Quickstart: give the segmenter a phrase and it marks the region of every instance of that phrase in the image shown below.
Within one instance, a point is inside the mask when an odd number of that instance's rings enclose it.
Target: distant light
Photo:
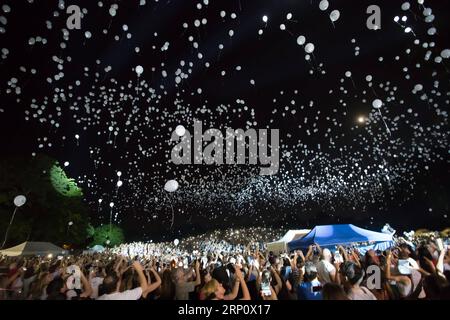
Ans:
[[[51,259],[53,257],[53,253],[52,255],[51,253],[47,255],[47,258]]]
[[[361,117],[358,117],[357,121],[359,122],[357,123],[364,123],[365,122],[365,118],[363,116],[359,116]]]
[[[67,161],[65,162],[64,163],[65,168],[66,167],[69,166],[69,162]]]

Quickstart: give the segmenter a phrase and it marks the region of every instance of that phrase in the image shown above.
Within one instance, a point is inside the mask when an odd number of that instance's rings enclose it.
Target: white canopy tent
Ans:
[[[13,247],[4,250],[0,250],[0,254],[7,256],[43,256],[51,254],[56,256],[66,254],[65,250],[51,243],[47,242],[28,242],[28,241]]]
[[[266,243],[267,250],[270,251],[274,252],[276,254],[287,251],[287,243],[294,240],[300,239],[311,231],[310,229],[302,229],[298,230],[289,230],[282,238],[277,241],[269,243]]]

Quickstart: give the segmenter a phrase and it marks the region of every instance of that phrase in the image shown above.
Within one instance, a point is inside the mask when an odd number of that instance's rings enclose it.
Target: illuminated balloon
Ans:
[[[410,8],[410,4],[409,2],[405,2],[401,5],[401,9],[405,11],[409,10]]]
[[[171,180],[167,181],[164,187],[164,190],[171,193],[176,191],[178,189],[179,185],[177,181],[175,180]]]
[[[319,6],[320,10],[324,11],[328,9],[329,5],[329,2],[326,0],[322,0],[321,2],[320,0]]]
[[[381,108],[382,105],[382,101],[380,99],[376,99],[372,102],[372,106],[377,109]]]
[[[302,35],[297,38],[297,43],[300,45],[304,45],[306,40],[306,38]]]
[[[140,76],[142,74],[144,70],[142,66],[138,65],[137,67],[136,65],[135,71],[138,76]]]
[[[333,10],[330,14],[330,19],[333,23],[334,22],[338,20],[340,16],[340,12],[337,10]]]
[[[308,43],[305,47],[305,52],[307,53],[311,53],[313,52],[315,48],[313,44],[312,43]]]
[[[174,240],[174,245],[177,246],[178,246],[179,242],[179,240],[177,239]]]
[[[20,207],[23,206],[26,202],[26,197],[22,195],[19,195],[14,198],[14,203],[16,207]]]

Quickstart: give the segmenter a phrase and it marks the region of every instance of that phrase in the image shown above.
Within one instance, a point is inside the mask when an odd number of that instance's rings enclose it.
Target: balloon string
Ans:
[[[5,238],[4,240],[1,248],[3,249],[4,246],[7,240],[7,238],[9,231],[10,228],[14,219],[16,212],[18,208],[17,206],[16,206],[12,216],[9,224],[5,234]]]
[[[384,119],[380,109],[378,109],[379,112],[382,120],[389,134],[392,135],[391,132]]]
[[[373,93],[378,99],[378,96],[375,91],[373,87],[371,87]]]
[[[170,204],[172,213],[171,224],[170,229],[172,229],[174,222],[174,211],[172,202],[170,197],[166,194],[165,195],[168,200]]]
[[[356,86],[352,77],[349,78],[351,79],[354,89],[356,90]]]

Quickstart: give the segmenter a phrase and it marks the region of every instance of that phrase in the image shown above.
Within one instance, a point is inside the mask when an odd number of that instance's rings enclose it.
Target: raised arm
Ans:
[[[93,292],[93,290],[91,286],[89,281],[86,278],[83,272],[81,272],[81,282],[83,286],[84,291],[80,294],[80,298],[87,298],[91,296]]]
[[[199,286],[201,283],[200,268],[200,264],[198,260],[195,263],[195,269],[196,277],[194,285],[197,286]]]
[[[132,265],[138,275],[140,286],[142,289],[143,294],[147,289],[148,286],[147,281],[145,275],[143,271],[143,267],[142,266],[138,261],[134,261]]]
[[[276,270],[272,267],[271,266],[271,271],[275,279],[277,284],[273,288],[277,295],[281,290],[282,288],[282,282],[281,278]]]
[[[155,282],[150,284],[150,280],[145,291],[144,290],[142,295],[144,299],[145,298],[146,298],[148,294],[159,288],[162,282],[160,277],[157,271],[152,267],[150,270],[153,274],[154,275],[156,280]]]
[[[236,299],[237,296],[239,292],[240,280],[236,277],[234,285],[232,290],[229,294],[224,296],[224,300],[232,300]]]
[[[241,285],[243,296],[240,300],[251,300],[250,294],[247,286],[241,271],[238,267],[235,266],[235,272],[236,276],[239,280]]]
[[[439,257],[436,266],[436,273],[441,276],[444,276],[444,258],[446,253],[446,249],[444,249],[440,252]]]
[[[307,259],[308,261],[313,254],[313,245],[310,245],[308,248],[308,250],[306,256],[305,263]]]

